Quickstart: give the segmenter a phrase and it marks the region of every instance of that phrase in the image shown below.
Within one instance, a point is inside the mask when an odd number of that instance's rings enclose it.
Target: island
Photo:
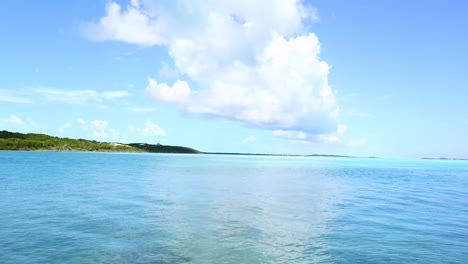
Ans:
[[[442,157],[436,158],[426,157],[421,159],[428,160],[449,160],[464,161],[468,161],[468,159],[464,158],[452,158]]]
[[[0,131],[0,150],[12,150],[35,151],[56,151],[65,152],[69,151],[86,152],[138,152],[161,153],[171,153],[200,154],[201,152],[195,149],[181,146],[173,146],[157,144],[137,143],[132,143],[128,144],[115,142],[101,142],[93,140],[79,139],[63,138],[42,134],[30,133],[26,134],[14,132],[4,131]]]
[[[314,157],[337,158],[360,158],[356,156],[325,154],[307,154],[303,155],[297,154],[279,154],[257,153],[217,152],[204,152],[188,147],[157,144],[139,143],[102,142],[93,140],[65,138],[36,133],[25,133],[12,132],[4,130],[0,132],[0,150],[39,151],[70,152],[121,152],[164,153],[187,154],[202,154],[225,155],[271,156],[296,157]],[[379,157],[370,156],[364,158],[370,158],[374,159]]]

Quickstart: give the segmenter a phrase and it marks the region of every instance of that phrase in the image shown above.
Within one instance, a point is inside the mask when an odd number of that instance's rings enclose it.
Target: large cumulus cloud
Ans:
[[[188,112],[206,114],[239,121],[254,126],[273,130],[273,135],[304,140],[328,138],[338,135],[343,126],[339,122],[339,109],[333,92],[328,83],[329,65],[319,58],[320,44],[316,35],[308,30],[307,21],[317,19],[315,9],[305,6],[303,2],[294,0],[232,1],[192,1],[188,0],[170,1],[141,1],[132,0],[125,8],[113,2],[108,3],[105,15],[98,20],[88,23],[85,28],[85,34],[91,39],[99,41],[112,40],[122,41],[138,45],[166,47],[176,69],[181,74],[181,79],[171,83],[162,82],[154,78],[149,78],[146,91],[155,101],[176,104]]]

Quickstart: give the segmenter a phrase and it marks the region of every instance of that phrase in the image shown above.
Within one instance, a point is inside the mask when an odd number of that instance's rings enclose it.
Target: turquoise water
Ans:
[[[0,151],[0,263],[314,263],[468,263],[468,161],[459,161],[277,157],[190,155],[11,152]]]

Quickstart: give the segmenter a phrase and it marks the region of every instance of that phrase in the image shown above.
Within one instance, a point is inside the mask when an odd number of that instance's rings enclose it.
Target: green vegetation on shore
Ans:
[[[136,152],[159,153],[201,154],[232,155],[265,156],[307,157],[325,157],[332,158],[336,157],[349,158],[357,158],[353,156],[317,154],[306,155],[286,154],[245,153],[232,153],[210,152],[202,152],[192,148],[157,144],[137,143],[128,143],[102,142],[91,140],[80,139],[62,138],[47,135],[43,134],[31,133],[26,134],[6,131],[0,131],[0,150],[44,151],[73,152]],[[370,158],[378,158],[376,157],[367,157]]]
[[[186,147],[178,146],[173,146],[157,144],[135,143],[131,143],[126,145],[139,149],[144,152],[157,153],[185,153],[200,154],[203,152],[198,151],[198,150]]]
[[[35,134],[33,133],[25,134],[6,131],[0,131],[0,150],[13,150],[36,151],[79,151],[110,152],[141,152],[164,153],[200,153],[199,151],[189,148],[177,146],[169,146],[157,144],[156,145],[140,143],[125,144],[121,143],[97,142],[99,141],[80,139],[61,138],[42,134]]]

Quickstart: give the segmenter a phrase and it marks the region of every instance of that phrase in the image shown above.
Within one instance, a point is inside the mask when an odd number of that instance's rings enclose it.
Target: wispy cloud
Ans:
[[[130,96],[130,92],[117,90],[115,91],[107,91],[85,90],[71,90],[51,88],[43,87],[35,88],[15,90],[0,90],[0,101],[15,103],[20,103],[27,104],[38,103],[57,102],[69,104],[103,103],[105,101],[119,99]]]
[[[83,118],[79,118],[76,120],[78,124],[83,125],[87,124],[86,123],[86,122]]]
[[[6,91],[0,90],[0,102],[18,103],[21,104],[30,104],[34,103],[34,100],[31,98],[27,98],[23,96],[19,95],[15,95],[15,94],[9,91]]]
[[[146,121],[142,127],[130,125],[129,130],[132,134],[137,135],[138,139],[139,137],[142,142],[154,143],[163,141],[164,136],[166,135],[166,131],[160,126],[156,123],[150,120],[146,120]]]
[[[155,108],[151,107],[129,107],[128,109],[133,112],[140,113],[144,113],[155,112],[156,110]]]
[[[300,131],[288,130],[275,130],[272,132],[273,136],[286,138],[290,139],[305,140],[307,139],[308,135],[304,132]]]
[[[61,126],[58,128],[58,130],[60,133],[64,133],[66,130],[71,128],[72,126],[72,124],[67,122],[68,123],[65,123]]]
[[[350,108],[346,109],[347,110],[342,111],[342,115],[345,116],[355,117],[362,118],[375,118],[375,115],[365,112]]]
[[[130,94],[129,92],[125,91],[108,91],[104,92],[101,92],[99,96],[103,97],[101,98],[107,100],[117,99],[129,96]]]
[[[366,144],[368,142],[364,139],[349,138],[348,129],[347,125],[339,124],[335,132],[331,133],[327,133],[311,135],[305,133],[301,131],[287,130],[276,130],[272,132],[272,136],[279,137],[289,139],[292,141],[299,142],[302,144],[310,145],[325,144],[329,146],[344,148],[353,147],[359,147]]]
[[[252,135],[249,135],[249,136],[245,138],[242,142],[245,144],[247,144],[255,142],[257,140],[256,136]]]
[[[159,71],[158,74],[159,77],[172,79],[174,78],[178,78],[180,75],[178,71],[174,68],[169,66],[167,63],[163,63],[162,66]]]
[[[115,140],[119,137],[120,133],[115,129],[111,127],[110,126],[108,121],[95,119],[88,122],[86,121],[82,118],[77,118],[76,122],[83,130],[91,134],[91,138],[98,140],[106,140],[108,141]]]
[[[165,131],[157,124],[149,120],[147,120],[143,129],[143,132],[149,135],[151,135],[160,136],[165,135]]]
[[[35,121],[28,117],[21,116],[16,114],[11,114],[9,115],[4,117],[0,116],[0,127],[3,127],[3,129],[18,131],[24,130],[25,129],[29,129],[25,131],[27,132],[36,131],[43,128],[40,124],[36,123]]]
[[[24,121],[19,117],[17,115],[11,114],[7,119],[7,121],[13,124],[20,125],[24,123]]]

